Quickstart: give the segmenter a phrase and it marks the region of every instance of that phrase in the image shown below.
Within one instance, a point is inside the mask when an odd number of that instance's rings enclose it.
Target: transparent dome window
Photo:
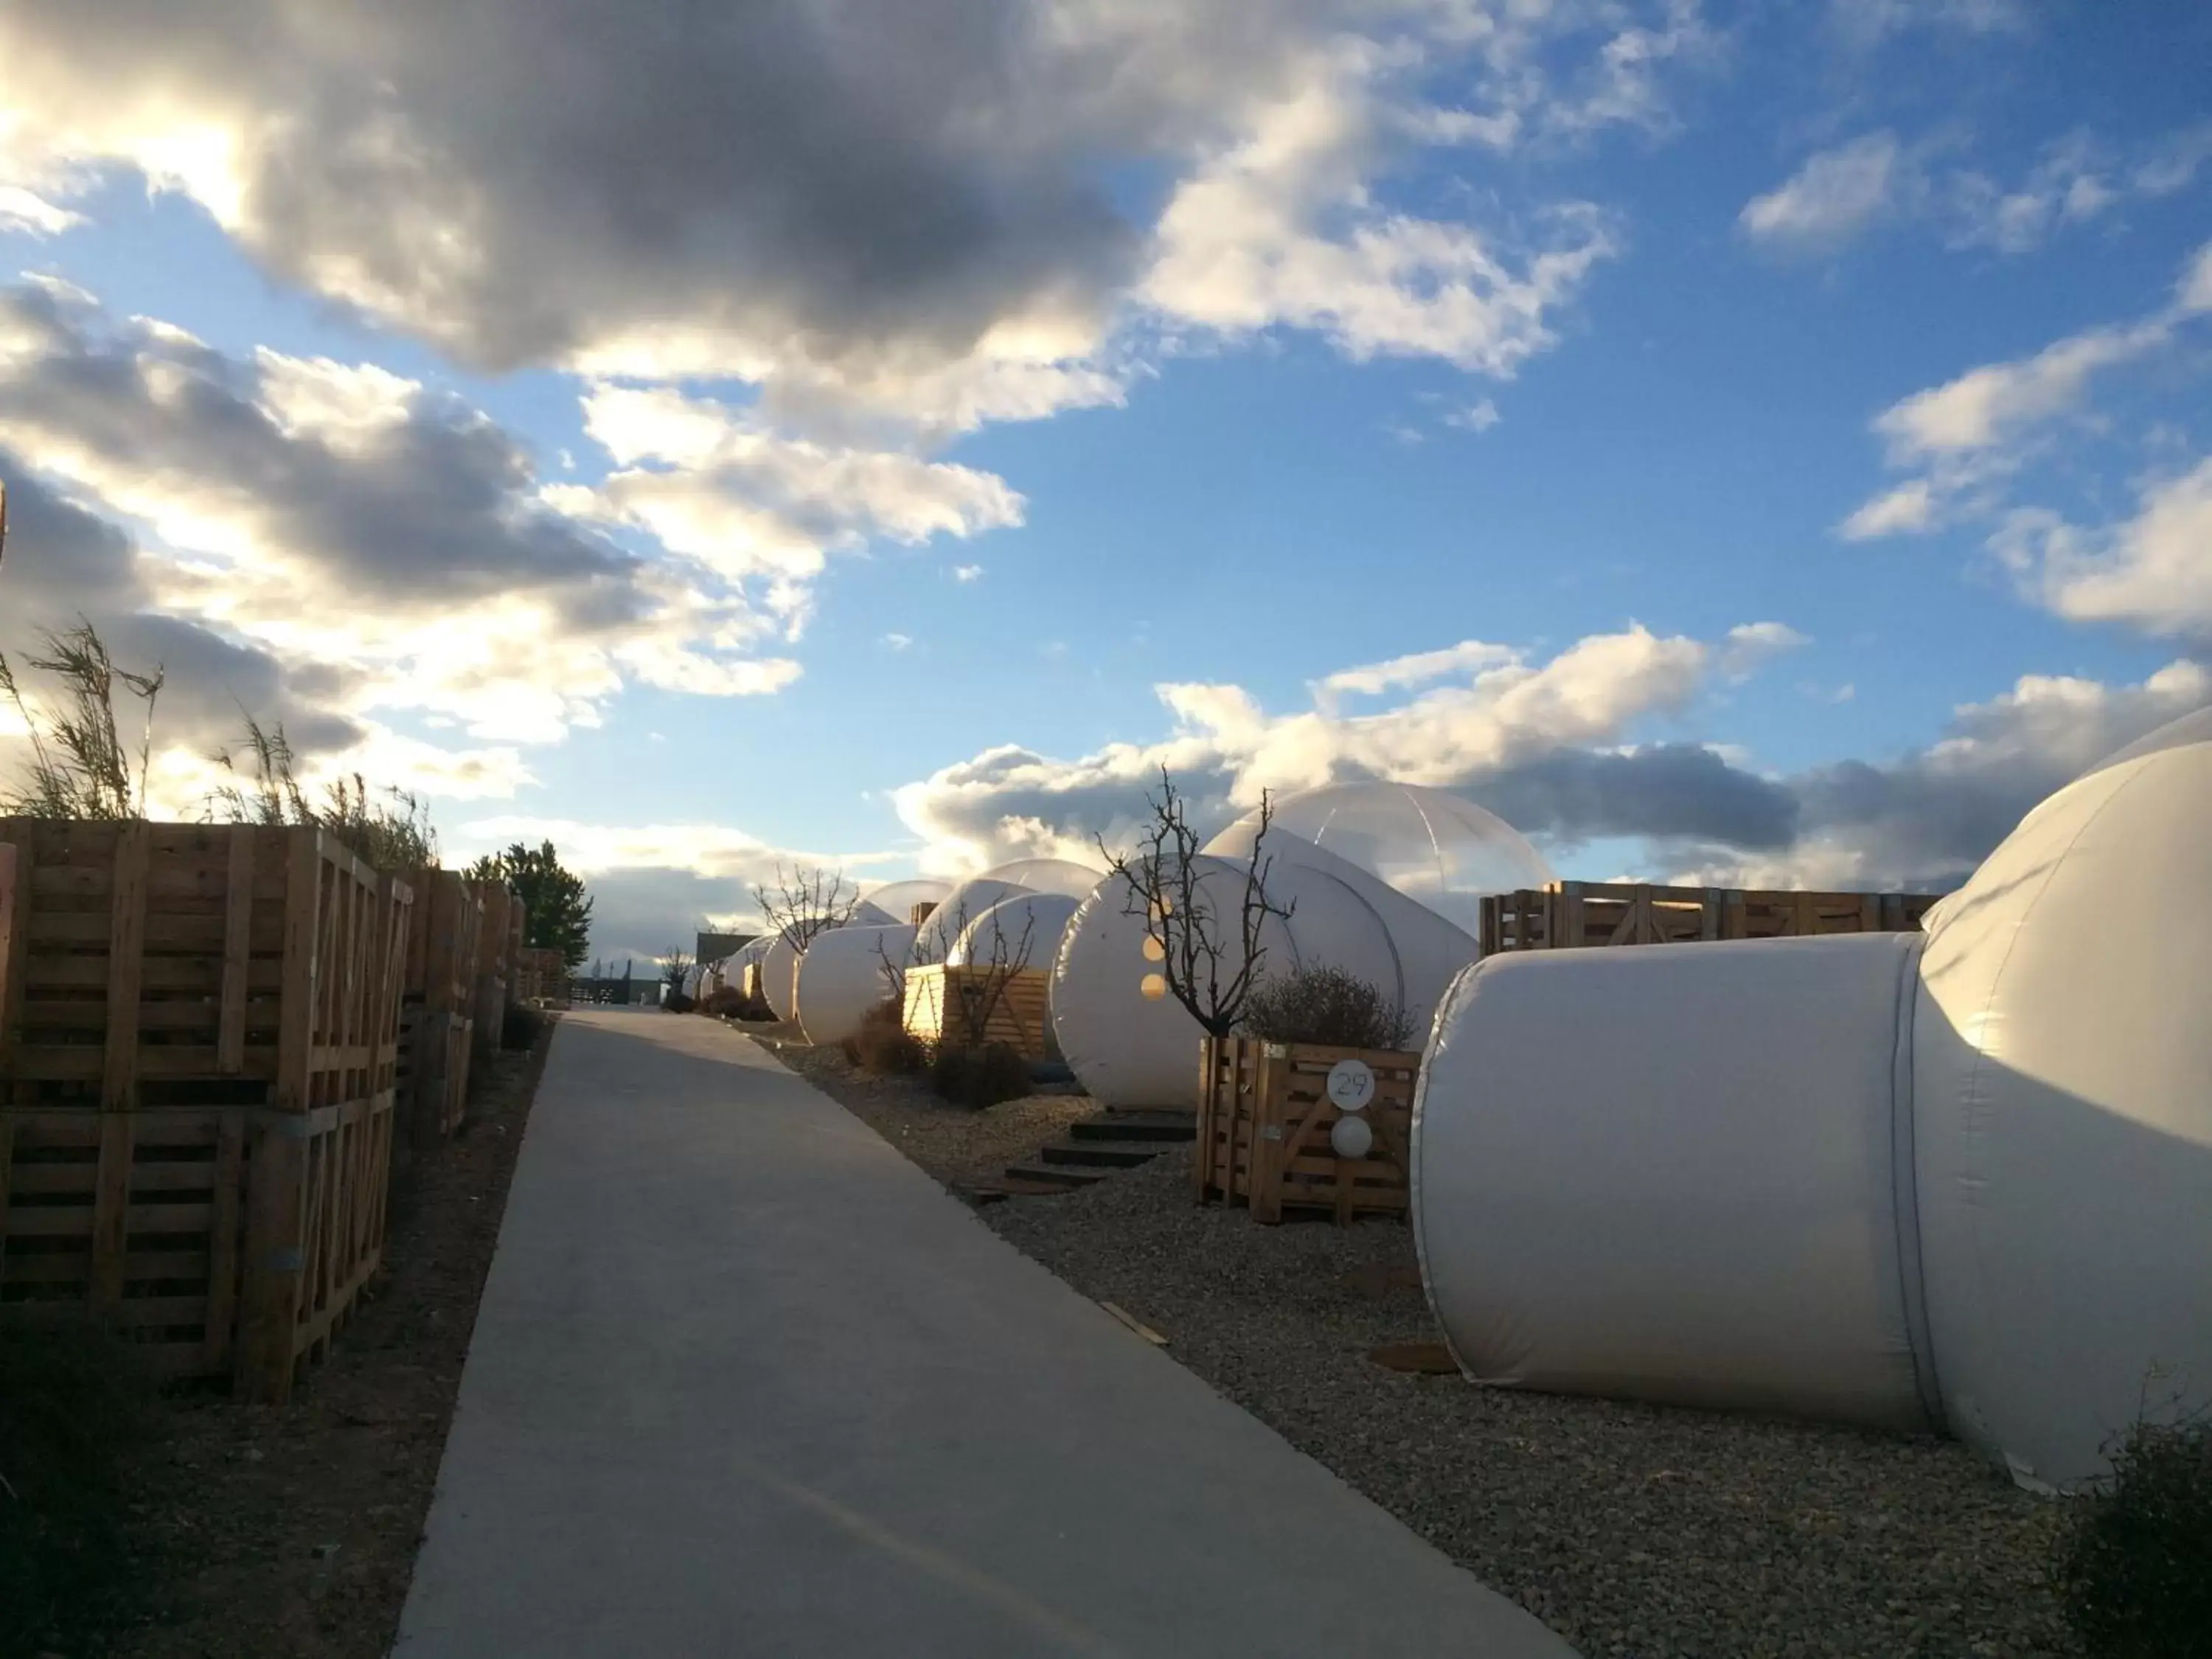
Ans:
[[[1285,797],[1274,804],[1268,846],[1279,847],[1279,836],[1296,836],[1370,873],[1474,935],[1479,930],[1480,899],[1486,895],[1545,885],[1554,878],[1550,867],[1527,839],[1496,815],[1462,798],[1436,788],[1394,783],[1361,782],[1328,786]],[[1259,823],[1256,808],[1216,837],[1204,850],[1224,858],[1242,859]]]

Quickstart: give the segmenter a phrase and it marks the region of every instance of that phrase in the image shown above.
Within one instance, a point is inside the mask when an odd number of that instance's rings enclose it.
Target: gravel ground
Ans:
[[[982,1212],[983,1222],[1088,1296],[1120,1304],[1170,1340],[1169,1353],[1592,1656],[2035,1656],[2074,1654],[2042,1577],[2063,1514],[2059,1506],[2021,1492],[1954,1443],[1469,1386],[1458,1378],[1391,1373],[1366,1358],[1378,1345],[1436,1340],[1420,1291],[1403,1284],[1414,1252],[1401,1223],[1255,1224],[1245,1212],[1192,1205],[1184,1158],[1174,1156],[1066,1198],[1015,1200]]]
[[[999,1176],[1009,1164],[1026,1160],[1045,1145],[1062,1138],[1068,1124],[1094,1114],[1097,1108],[1085,1095],[1065,1092],[1035,1095],[979,1111],[946,1103],[915,1078],[868,1076],[847,1060],[841,1050],[764,1036],[770,1027],[738,1027],[759,1039],[783,1062],[854,1113],[932,1176],[949,1185]]]

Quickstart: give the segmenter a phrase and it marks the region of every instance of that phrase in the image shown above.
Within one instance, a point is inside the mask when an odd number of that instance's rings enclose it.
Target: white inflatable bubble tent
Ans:
[[[1269,899],[1291,913],[1265,926],[1261,976],[1304,966],[1334,965],[1370,980],[1395,999],[1420,1032],[1455,974],[1478,954],[1474,922],[1484,894],[1546,884],[1552,873],[1534,848],[1508,825],[1478,805],[1438,791],[1398,784],[1362,783],[1324,787],[1276,802],[1265,843]],[[1059,1048],[1088,1093],[1107,1106],[1194,1108],[1198,1098],[1200,1025],[1171,996],[1127,883],[1113,879],[1094,887],[1067,926],[1054,969],[1052,1013]],[[1200,854],[1200,889],[1232,950],[1223,973],[1236,974],[1243,872],[1259,821],[1255,811],[1215,836]]]
[[[2187,718],[2116,756],[2036,807],[1967,883],[1929,913],[1923,933],[1506,954],[1464,970],[1437,1016],[1416,1097],[1413,1218],[1427,1293],[1462,1368],[1482,1382],[1952,1431],[2030,1486],[2069,1489],[2104,1473],[2106,1447],[2138,1413],[2212,1406],[2212,712]]]

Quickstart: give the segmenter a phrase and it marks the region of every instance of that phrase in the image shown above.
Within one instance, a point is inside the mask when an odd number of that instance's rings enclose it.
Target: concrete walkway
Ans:
[[[563,1019],[523,1147],[396,1650],[402,1659],[687,1658],[690,1656],[1269,1656],[1458,1655],[1557,1659],[1571,1650],[1313,1462],[1006,1243],[843,1109],[719,1024],[650,1012],[592,1011]]]

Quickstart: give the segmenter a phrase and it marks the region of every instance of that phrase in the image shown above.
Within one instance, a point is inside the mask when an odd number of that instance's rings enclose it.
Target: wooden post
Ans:
[[[296,828],[288,833],[283,980],[284,987],[272,1111],[264,1115],[253,1131],[249,1177],[241,1336],[237,1351],[236,1384],[246,1397],[281,1403],[289,1398],[306,1257],[303,1230],[307,1213],[307,1138],[311,1129],[313,1046],[322,987],[319,969],[322,862],[319,830]]]

